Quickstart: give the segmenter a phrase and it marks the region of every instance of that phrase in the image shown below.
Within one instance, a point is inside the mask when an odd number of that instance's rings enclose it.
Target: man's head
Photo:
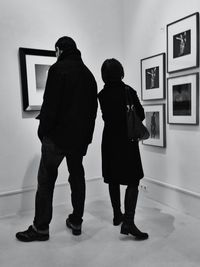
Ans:
[[[62,36],[64,37],[59,38],[55,44],[56,56],[59,57],[61,53],[67,50],[77,49],[75,41],[70,37],[66,36]]]

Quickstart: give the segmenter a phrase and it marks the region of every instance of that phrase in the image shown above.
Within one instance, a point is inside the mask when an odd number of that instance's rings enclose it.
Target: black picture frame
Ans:
[[[56,56],[55,51],[51,50],[36,49],[19,47],[19,61],[20,65],[21,83],[22,89],[23,111],[36,111],[40,110],[43,98],[43,95],[45,87],[48,69],[56,60]]]
[[[199,125],[199,73],[195,72],[197,73],[192,73],[168,78],[167,81],[168,88],[167,93],[167,122],[169,124],[176,124],[195,125]]]
[[[165,97],[165,53],[161,53],[145,58],[141,59],[141,98],[143,101],[148,100],[164,99]]]
[[[147,104],[149,105],[144,105],[145,119],[144,123],[148,130],[150,134],[150,135],[149,139],[145,140],[142,141],[142,144],[152,146],[159,147],[163,148],[166,147],[166,131],[165,112],[165,104]]]
[[[167,25],[167,73],[173,73],[178,71],[185,70],[198,67],[199,65],[199,11],[190,15],[175,21]]]

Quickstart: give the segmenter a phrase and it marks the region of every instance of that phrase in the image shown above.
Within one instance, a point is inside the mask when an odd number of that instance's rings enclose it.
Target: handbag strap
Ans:
[[[130,92],[130,90],[129,86],[126,85],[125,88],[126,101],[126,105],[128,110],[131,109],[133,110],[134,108],[134,106]]]

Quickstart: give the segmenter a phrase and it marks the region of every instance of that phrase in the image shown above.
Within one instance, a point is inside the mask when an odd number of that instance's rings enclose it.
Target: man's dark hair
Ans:
[[[58,47],[59,49],[64,51],[70,49],[77,48],[76,45],[75,41],[70,37],[66,36],[62,36],[64,37],[59,38],[57,42],[55,44],[55,48]]]
[[[101,72],[102,78],[104,82],[105,83],[111,81],[119,81],[123,79],[124,75],[124,70],[122,64],[117,60],[113,58],[105,60],[103,64],[102,63]]]

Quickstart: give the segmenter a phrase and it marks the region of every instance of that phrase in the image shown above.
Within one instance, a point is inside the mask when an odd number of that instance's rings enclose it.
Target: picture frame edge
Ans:
[[[28,87],[27,69],[26,64],[26,56],[28,55],[43,56],[52,57],[56,57],[55,52],[54,50],[36,49],[35,48],[19,47],[18,52],[20,68],[20,73],[22,96],[22,103],[23,111],[26,112],[35,112],[40,111],[40,108],[36,109],[31,109],[29,102]]]
[[[166,96],[165,89],[166,91],[166,83],[165,85],[166,77],[166,52],[160,52],[162,53],[155,54],[155,55],[140,59],[141,76],[141,100],[144,101],[160,100],[164,100]],[[162,97],[147,99],[144,98],[142,78],[143,77],[142,74],[143,74],[142,71],[142,61],[156,57],[159,57],[157,56],[162,56],[163,77],[162,82],[163,84]]]
[[[177,76],[169,77],[167,79],[167,124],[172,125],[191,125],[195,126],[199,125],[199,76],[200,78],[199,72],[191,72],[193,73],[189,73],[181,75],[181,74]],[[184,123],[170,122],[169,115],[169,85],[168,87],[169,80],[182,77],[189,76],[191,75],[195,75],[196,77],[196,122],[194,123]]]
[[[164,103],[159,103],[153,104],[155,103],[151,104],[153,103],[149,104],[145,104],[144,106],[162,106],[162,116],[163,126],[163,130],[162,145],[155,145],[149,144],[145,144],[143,140],[142,143],[144,145],[145,145],[153,147],[164,148],[166,148],[166,114],[165,110],[166,108],[166,104]]]
[[[195,68],[199,67],[199,34],[199,12],[195,12],[182,18],[172,22],[166,25],[166,31],[167,39],[166,37],[167,49],[167,60],[166,58],[167,66],[167,73],[171,74],[174,73],[182,71],[190,70]],[[190,17],[193,17],[191,16],[196,16],[196,25],[197,29],[196,34],[196,52],[196,64],[193,66],[185,68],[181,68],[171,71],[170,72],[169,67],[168,48],[169,50],[168,41],[168,30],[169,26],[181,21]]]

